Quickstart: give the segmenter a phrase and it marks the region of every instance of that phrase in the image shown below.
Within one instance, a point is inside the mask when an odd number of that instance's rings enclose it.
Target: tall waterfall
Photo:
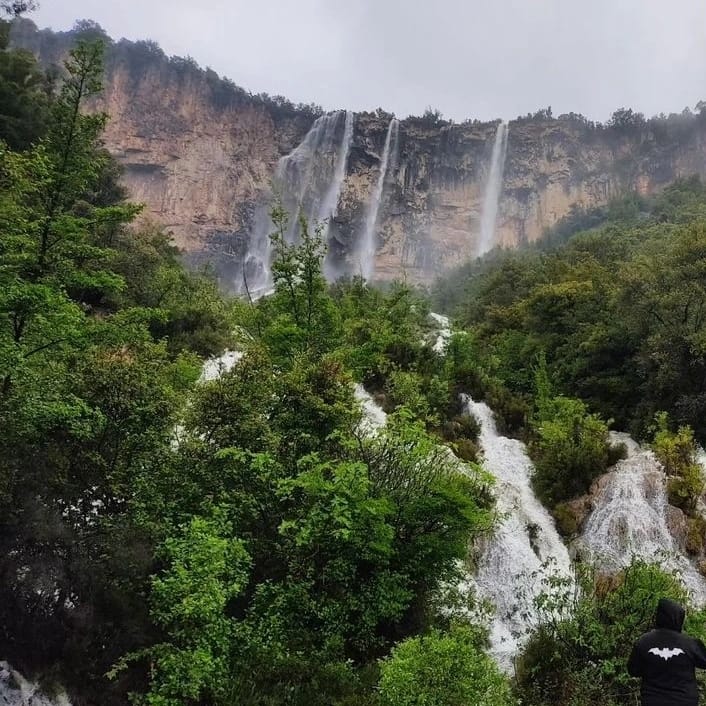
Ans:
[[[330,218],[335,214],[346,170],[353,135],[354,117],[351,111],[339,111],[321,116],[314,123],[302,142],[289,154],[279,160],[272,181],[273,193],[260,207],[256,213],[244,267],[250,291],[260,291],[271,286],[270,260],[271,256],[270,236],[274,228],[270,215],[273,197],[278,199],[289,217],[286,239],[293,243],[299,235],[299,216],[304,215],[313,227],[315,222]]]
[[[496,225],[499,202],[502,187],[508,140],[508,124],[502,120],[498,125],[492,152],[490,170],[488,174],[486,183],[481,216],[481,230],[476,255],[480,256],[492,249],[495,244]]]
[[[363,236],[359,245],[359,252],[358,256],[361,274],[367,281],[374,275],[376,247],[376,230],[386,177],[392,156],[392,166],[394,167],[399,131],[399,121],[394,117],[390,122],[387,133],[380,165],[380,169],[376,185],[367,209]]]
[[[316,220],[321,221],[326,220],[326,232],[328,232],[330,225],[330,219],[335,216],[342,187],[346,174],[349,155],[353,136],[354,119],[352,111],[346,111],[345,115],[344,134],[337,153],[334,168],[333,177],[326,192],[318,212]]]
[[[585,524],[579,546],[585,548],[596,562],[608,569],[617,569],[628,565],[634,557],[658,562],[668,569],[678,571],[697,604],[703,605],[706,601],[706,580],[678,547],[670,530],[665,475],[661,466],[652,453],[629,440],[627,444],[628,457],[622,461],[601,481],[594,509]],[[619,441],[625,441],[624,435],[615,435]]]
[[[495,532],[482,549],[475,582],[479,597],[487,599],[495,606],[496,612],[491,628],[491,651],[501,665],[507,668],[522,642],[522,638],[536,616],[534,599],[544,589],[543,580],[546,571],[569,577],[571,573],[569,554],[556,529],[550,515],[534,494],[531,485],[532,465],[522,442],[504,437],[498,433],[491,411],[487,405],[467,399],[467,410],[481,422],[480,442],[483,450],[483,465],[496,479],[497,508],[501,515]]]

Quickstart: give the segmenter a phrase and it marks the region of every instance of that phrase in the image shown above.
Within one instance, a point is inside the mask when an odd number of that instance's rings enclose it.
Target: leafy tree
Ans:
[[[616,460],[611,453],[608,438],[608,426],[596,415],[589,414],[585,404],[579,400],[554,395],[548,377],[545,360],[542,356],[536,370],[536,413],[533,419],[533,428],[535,435],[531,443],[531,450],[536,468],[533,482],[541,498],[551,506],[587,491],[593,479],[605,472],[608,465]]]
[[[24,150],[37,141],[46,128],[52,84],[47,74],[43,72],[34,56],[28,51],[9,48],[9,34],[10,24],[0,21],[0,138],[12,150]]]
[[[272,236],[273,254],[272,273],[275,293],[261,304],[255,324],[258,334],[277,359],[283,361],[292,360],[297,354],[305,352],[309,355],[319,356],[333,348],[340,325],[335,307],[327,292],[327,285],[322,270],[322,265],[325,248],[321,235],[321,225],[311,234],[305,218],[300,221],[300,242],[292,245],[286,241],[287,215],[281,208],[275,208],[271,216],[276,229]]]
[[[517,691],[529,706],[548,706],[559,703],[569,706],[582,706],[588,703],[604,706],[632,703],[638,698],[639,683],[628,676],[626,669],[628,657],[633,644],[640,635],[652,628],[653,615],[659,598],[668,597],[688,606],[688,597],[679,577],[665,571],[657,565],[637,560],[617,575],[605,575],[586,569],[579,573],[580,591],[576,591],[569,580],[549,579],[546,591],[538,597],[539,623],[520,657],[517,667]],[[690,620],[689,630],[698,635],[704,634],[704,615],[700,612],[687,610]]]
[[[192,517],[188,525],[181,528],[180,535],[166,540],[160,551],[166,564],[166,569],[152,580],[152,614],[155,622],[163,628],[170,641],[150,648],[145,654],[150,657],[152,665],[151,688],[147,695],[136,702],[154,706],[181,706],[186,703],[200,703],[204,698],[217,699],[228,690],[229,670],[228,659],[234,627],[226,614],[226,606],[246,587],[249,559],[242,542],[231,538],[227,523],[216,512],[213,518]]]
[[[148,478],[171,467],[173,457],[170,442],[187,394],[198,376],[199,362],[193,352],[220,347],[224,329],[231,328],[223,301],[201,284],[174,290],[168,303],[150,301],[138,291],[132,269],[126,264],[130,235],[125,226],[140,209],[123,201],[124,192],[117,184],[119,172],[99,141],[105,116],[83,113],[84,103],[100,89],[102,51],[98,44],[80,44],[68,58],[66,79],[58,95],[47,95],[46,123],[26,145],[0,143],[0,424],[0,527],[7,550],[0,560],[0,651],[30,670],[50,671],[84,699],[122,704],[137,675],[125,673],[111,686],[101,676],[121,655],[155,641],[156,626],[151,623],[144,599],[155,564],[154,546],[165,539],[165,522],[145,517],[134,493]],[[156,320],[163,325],[176,320],[194,291],[210,292],[208,306],[200,296],[187,303],[192,331],[214,327],[209,344],[175,333],[169,343],[157,341]],[[177,282],[194,283],[165,246],[155,254],[154,270],[171,269]],[[209,321],[209,311],[221,312]]]
[[[480,706],[511,706],[515,701],[512,697],[509,683],[499,671],[493,660],[483,652],[478,637],[473,630],[465,626],[457,626],[447,633],[434,631],[426,635],[408,639],[394,648],[390,657],[381,664],[380,703],[386,706],[464,706],[471,703]]]
[[[676,433],[670,431],[667,413],[656,414],[656,429],[652,447],[657,458],[662,464],[668,476],[668,491],[670,503],[683,509],[692,514],[697,502],[704,490],[704,483],[703,472],[696,458],[696,446],[693,433],[690,427],[680,427]]]

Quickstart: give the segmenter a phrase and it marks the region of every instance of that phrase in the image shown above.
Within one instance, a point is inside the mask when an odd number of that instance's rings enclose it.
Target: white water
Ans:
[[[387,421],[387,415],[383,410],[373,399],[361,384],[356,384],[354,392],[356,399],[360,402],[363,413],[363,418],[360,424],[360,428],[364,436],[373,436],[381,430],[385,425]]]
[[[223,374],[229,372],[239,360],[243,357],[243,353],[239,351],[225,351],[222,355],[208,359],[203,365],[200,380],[202,382],[212,381],[218,378]]]
[[[642,449],[625,435],[614,435],[614,440],[628,441],[628,457],[620,462],[602,480],[593,511],[586,522],[578,546],[587,550],[589,555],[602,567],[614,570],[628,565],[633,558],[659,562],[668,569],[678,571],[697,604],[706,604],[706,581],[677,545],[669,529],[666,479],[663,469],[651,451]]]
[[[330,218],[335,214],[341,189],[345,176],[353,133],[353,112],[338,111],[318,117],[302,142],[289,154],[279,160],[273,179],[273,198],[278,198],[289,219],[285,237],[288,242],[295,242],[299,233],[299,216],[304,215],[312,227],[319,221]],[[259,293],[271,287],[271,274],[270,270],[271,248],[270,235],[275,229],[270,217],[271,199],[267,200],[257,211],[244,267],[251,292]],[[341,130],[341,118],[344,122]]]
[[[340,144],[336,158],[333,177],[326,192],[317,216],[317,222],[326,221],[325,233],[327,234],[330,226],[330,219],[336,215],[341,190],[346,174],[349,155],[353,137],[354,117],[352,111],[346,111],[343,138]]]
[[[387,133],[380,165],[380,169],[377,182],[368,206],[363,236],[359,245],[359,262],[361,274],[367,281],[373,277],[375,270],[376,240],[378,219],[386,178],[392,157],[392,163],[393,169],[396,157],[399,129],[399,121],[394,117],[390,122]]]
[[[550,515],[534,494],[531,485],[533,467],[522,442],[504,437],[498,433],[491,410],[486,404],[474,402],[469,398],[466,403],[468,412],[481,422],[480,442],[483,452],[483,466],[495,477],[497,505],[500,516],[494,535],[482,546],[475,583],[479,597],[489,600],[496,610],[491,627],[491,652],[502,667],[508,669],[529,628],[536,624],[537,618],[534,600],[545,588],[543,580],[548,573],[571,577],[571,568],[569,554],[557,531]]]
[[[7,706],[72,706],[64,693],[51,698],[44,694],[38,684],[26,680],[20,673],[16,671],[6,662],[0,660],[0,704]]]
[[[446,316],[431,312],[429,315],[439,326],[437,338],[433,346],[433,350],[441,355],[445,354],[448,343],[452,335],[449,318]]]
[[[495,246],[497,213],[499,208],[499,202],[502,189],[503,177],[507,151],[508,137],[508,124],[503,121],[498,124],[492,152],[490,168],[486,182],[481,217],[481,230],[476,255],[481,256],[490,250]]]

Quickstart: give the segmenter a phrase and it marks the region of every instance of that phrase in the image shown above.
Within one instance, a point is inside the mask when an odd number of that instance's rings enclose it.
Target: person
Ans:
[[[655,617],[655,629],[641,636],[633,647],[628,663],[628,672],[632,676],[641,678],[641,706],[699,706],[699,693],[694,669],[706,669],[706,648],[702,642],[681,632],[685,616],[685,610],[678,602],[663,598],[658,601]]]

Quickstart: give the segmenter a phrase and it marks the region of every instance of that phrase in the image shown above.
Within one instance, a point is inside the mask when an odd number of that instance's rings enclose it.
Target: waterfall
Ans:
[[[341,189],[345,176],[353,133],[353,114],[349,111],[339,111],[321,116],[314,123],[302,142],[290,153],[279,160],[272,180],[273,194],[263,202],[256,212],[244,267],[250,290],[259,293],[271,287],[271,275],[270,268],[271,250],[270,235],[275,229],[270,217],[273,197],[277,197],[289,217],[288,228],[285,237],[288,242],[295,242],[299,233],[299,216],[304,215],[313,227],[315,221],[328,219],[335,214]]]
[[[486,404],[474,402],[467,397],[467,410],[481,422],[480,443],[483,450],[483,465],[496,481],[497,508],[500,515],[494,534],[482,547],[474,583],[479,597],[491,601],[496,611],[491,627],[491,652],[501,666],[508,669],[529,628],[535,624],[537,618],[534,600],[545,587],[543,581],[548,572],[568,577],[571,573],[569,554],[557,531],[550,515],[534,494],[531,485],[533,467],[522,442],[499,435],[490,409]]]
[[[437,353],[443,355],[445,354],[452,332],[449,319],[447,316],[431,312],[429,315],[432,320],[438,325],[438,331],[436,340],[432,348]]]
[[[502,120],[497,127],[492,153],[490,168],[487,178],[482,208],[480,237],[477,249],[476,255],[481,256],[493,248],[495,244],[496,224],[499,203],[502,187],[508,140],[508,124]]]
[[[628,565],[633,558],[660,562],[666,569],[678,571],[697,604],[706,604],[706,580],[678,547],[670,530],[669,509],[666,492],[666,478],[661,465],[650,450],[642,449],[632,440],[627,443],[628,457],[618,463],[614,469],[600,480],[593,511],[586,521],[578,546],[583,549],[602,567],[614,570]],[[625,441],[625,435],[614,435],[614,439]]]
[[[37,684],[29,681],[16,671],[6,662],[0,660],[0,703],[10,706],[72,706],[65,694],[61,693],[51,699],[43,693],[41,687]]]
[[[374,436],[379,430],[385,426],[387,420],[387,416],[383,409],[377,404],[361,384],[356,384],[354,391],[355,396],[361,405],[363,413],[363,417],[360,424],[360,429],[364,436]]]
[[[399,131],[399,121],[394,117],[390,122],[387,133],[380,165],[380,169],[377,182],[368,206],[363,235],[359,248],[359,261],[361,273],[366,280],[370,280],[374,274],[375,266],[376,242],[376,230],[385,182],[391,155],[393,155],[393,169],[394,167],[394,157],[396,153]]]
[[[215,380],[225,373],[229,372],[243,356],[242,351],[232,350],[228,350],[219,356],[210,358],[205,361],[202,367],[202,370],[199,382],[206,382]]]
[[[317,217],[317,221],[326,221],[325,233],[328,233],[331,218],[336,214],[340,195],[342,187],[346,174],[348,161],[353,135],[354,120],[352,111],[346,111],[343,138],[337,153],[333,177],[326,192]]]

